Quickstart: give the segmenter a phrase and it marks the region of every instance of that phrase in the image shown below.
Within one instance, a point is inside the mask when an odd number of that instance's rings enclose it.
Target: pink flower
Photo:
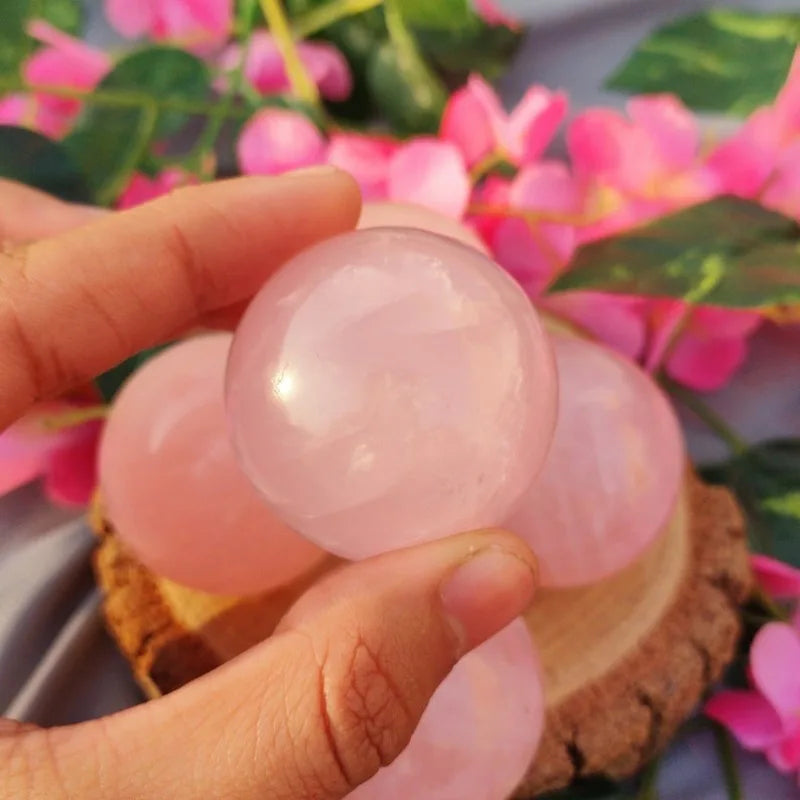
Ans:
[[[765,591],[777,599],[795,600],[800,598],[800,570],[788,564],[764,555],[751,555],[751,563],[758,583]]]
[[[695,119],[679,100],[668,95],[633,98],[627,105],[628,117],[607,109],[591,109],[578,116],[568,130],[568,146],[577,178],[584,187],[586,223],[578,234],[582,242],[603,237],[711,197],[719,191],[718,177],[700,160],[700,133]]]
[[[112,63],[108,55],[70,36],[41,20],[35,20],[29,25],[29,34],[46,45],[28,58],[23,67],[24,78],[34,87],[53,87],[74,89],[89,92],[95,87],[109,70]],[[33,96],[13,95],[5,99],[0,106],[0,116],[4,122],[28,126],[46,135],[57,138],[64,135],[81,109],[80,100],[52,96],[44,92],[36,92]]]
[[[352,90],[352,75],[347,61],[337,48],[325,42],[302,42],[297,45],[300,56],[306,68],[324,96],[332,100],[345,100]],[[245,75],[252,85],[263,95],[285,92],[290,86],[283,59],[272,36],[267,31],[257,31],[251,38],[245,65]],[[238,66],[241,56],[241,46],[234,44],[224,50],[220,62],[223,69],[230,71]]]
[[[48,497],[59,505],[78,506],[87,504],[96,485],[96,454],[102,422],[98,421],[86,422],[75,427],[52,432],[45,427],[45,421],[48,416],[74,410],[79,406],[64,402],[40,405],[25,417],[0,434],[0,496],[41,477]]]
[[[790,624],[774,622],[763,626],[754,638],[750,653],[750,670],[752,690],[723,691],[710,699],[705,707],[705,714],[727,728],[745,749],[763,753],[774,767],[784,773],[796,772],[800,767],[800,631]]]
[[[524,167],[509,185],[507,202],[511,209],[530,213],[530,217],[525,219],[510,214],[501,219],[488,230],[479,222],[477,227],[484,230],[490,247],[498,262],[514,276],[532,297],[537,297],[571,258],[576,244],[575,227],[570,218],[578,214],[581,200],[577,185],[564,164],[546,161]]]
[[[343,133],[331,135],[326,157],[328,163],[350,173],[359,183],[364,201],[388,198],[389,166],[392,158],[399,148],[399,144],[391,139],[358,134]]]
[[[462,155],[453,144],[431,137],[418,137],[403,143],[384,138],[355,134],[333,134],[326,155],[326,161],[351,173],[358,182],[365,200],[388,200],[417,204],[458,219],[462,218],[467,208],[471,188],[469,176]]]
[[[770,205],[781,209],[783,187],[797,179],[797,147],[800,142],[800,49],[798,49],[783,88],[772,105],[758,109],[734,135],[720,145],[710,156],[709,165],[720,181],[723,191],[748,198],[756,198],[775,182],[778,186],[777,192],[772,195]],[[793,204],[786,212],[800,214],[800,206]]]
[[[295,111],[279,109],[265,109],[255,114],[245,125],[237,144],[237,152],[240,169],[245,174],[258,174],[271,175],[324,162],[326,143],[316,126],[303,115]]]
[[[494,89],[481,77],[472,74],[465,86],[454,93],[446,106],[442,121],[440,134],[443,139],[453,142],[461,151],[470,167],[492,157],[502,157],[514,164],[526,164],[535,161],[544,151],[554,136],[566,113],[568,100],[563,92],[552,92],[543,87],[533,85],[510,115],[505,112]]]
[[[105,8],[109,22],[119,33],[128,38],[135,38],[145,36],[157,41],[172,41],[203,48],[221,43],[230,33],[232,26],[232,0],[106,0]]]
[[[743,362],[747,352],[747,341],[764,319],[756,312],[704,306],[689,309],[681,300],[657,299],[646,302],[645,308],[651,332],[645,363],[646,368],[655,369],[663,363],[666,373],[675,380],[698,391],[713,391],[725,385]]]
[[[573,322],[599,340],[632,359],[637,360],[643,355],[647,336],[647,325],[643,311],[647,301],[643,298],[589,291],[571,291],[542,297],[539,305],[555,314]]]
[[[482,17],[484,21],[492,25],[504,25],[508,27],[514,28],[519,26],[519,21],[508,14],[498,5],[497,0],[472,0],[476,13]]]
[[[117,201],[117,208],[126,209],[146,202],[169,192],[181,186],[198,182],[195,177],[179,168],[175,167],[166,169],[152,178],[142,173],[135,173]]]
[[[462,219],[468,205],[471,185],[462,156],[453,144],[430,137],[418,137],[399,147],[390,160],[387,184],[389,199],[399,202],[416,203],[457,219]]]

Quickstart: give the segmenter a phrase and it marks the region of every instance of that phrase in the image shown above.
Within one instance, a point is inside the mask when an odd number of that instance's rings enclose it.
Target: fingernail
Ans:
[[[537,583],[537,577],[534,567],[519,556],[494,545],[476,553],[458,567],[445,581],[441,590],[443,609],[456,634],[462,653],[476,646],[501,630],[530,606]]]
[[[328,165],[318,165],[299,169],[298,169],[285,174],[290,177],[299,177],[303,178],[310,177],[324,177],[339,173],[341,171],[336,167]]]

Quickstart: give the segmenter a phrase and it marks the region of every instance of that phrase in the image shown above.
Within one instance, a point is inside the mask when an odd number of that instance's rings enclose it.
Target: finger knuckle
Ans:
[[[350,643],[344,643],[341,653],[331,652],[321,667],[322,702],[321,707],[323,721],[330,733],[329,739],[343,773],[351,785],[358,785],[397,756],[409,739],[413,726],[406,702],[393,677],[390,661],[380,647],[374,647],[363,637],[356,635]]]

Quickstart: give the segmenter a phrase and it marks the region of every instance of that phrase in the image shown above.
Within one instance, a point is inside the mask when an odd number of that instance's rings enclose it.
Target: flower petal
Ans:
[[[785,148],[779,158],[773,174],[770,178],[760,198],[762,203],[766,206],[800,219],[800,140]]]
[[[651,356],[659,348],[670,344],[677,325],[685,324],[685,328],[671,348],[666,363],[667,372],[674,378],[692,388],[702,391],[712,391],[725,385],[744,360],[747,353],[747,339],[763,321],[759,313],[711,307],[700,307],[692,310],[689,317],[685,318],[685,304],[675,301],[654,301],[651,307],[655,309],[672,308],[674,313],[663,316],[651,345]]]
[[[718,176],[721,191],[734,194],[746,198],[755,198],[763,188],[775,165],[780,147],[780,130],[776,112],[771,108],[757,110],[736,133],[718,146],[708,159],[708,167]]]
[[[642,354],[646,338],[646,324],[643,312],[643,301],[639,298],[586,291],[573,291],[548,295],[542,302],[543,307],[574,322],[616,350],[633,359],[638,359]]]
[[[567,133],[568,147],[576,174],[581,180],[598,179],[614,187],[637,193],[657,176],[661,166],[659,155],[654,143],[644,131],[636,127],[615,111],[599,108],[585,111],[574,119]]]
[[[294,111],[279,109],[265,109],[255,114],[246,124],[237,143],[237,153],[241,171],[245,174],[257,174],[272,175],[323,162],[325,152],[325,142],[317,128],[303,115]]]
[[[507,149],[517,163],[530,164],[540,157],[552,140],[566,115],[568,107],[567,95],[563,92],[553,92],[541,86],[533,86],[528,90],[510,116]]]
[[[513,28],[518,27],[519,22],[505,11],[498,5],[497,0],[472,0],[476,13],[491,25],[503,25]]]
[[[97,484],[97,454],[102,422],[92,421],[72,430],[69,444],[56,450],[50,455],[45,477],[45,490],[48,497],[58,505],[71,506],[84,506],[88,504]]]
[[[453,93],[448,102],[443,115],[440,130],[440,137],[446,141],[452,142],[461,151],[468,166],[475,165],[499,149],[507,137],[508,120],[499,98],[493,88],[480,76],[472,75],[465,86]]]
[[[772,766],[779,771],[785,774],[794,772],[800,768],[800,728],[796,732],[786,737],[780,742],[772,746],[768,749],[766,754],[769,761]]]
[[[568,214],[576,214],[581,206],[581,195],[576,182],[565,165],[559,162],[547,161],[526,166],[520,171],[512,182],[508,200],[514,208]]]
[[[393,140],[379,137],[354,134],[333,134],[330,139],[326,157],[326,162],[350,173],[360,185],[363,200],[374,200],[385,199],[388,195],[388,180],[390,160],[399,147]]]
[[[750,658],[753,680],[757,688],[771,704],[781,718],[787,723],[796,723],[800,709],[800,635],[791,625],[774,621],[762,627],[755,636],[750,653]]]
[[[153,4],[150,0],[139,0],[135,2],[128,0],[105,0],[105,13],[110,24],[120,34],[128,38],[136,38],[142,36],[153,26],[155,16]]]
[[[684,169],[692,165],[698,153],[700,144],[700,134],[696,119],[686,107],[674,95],[654,95],[630,99],[627,105],[629,116],[656,144],[662,160],[665,166],[674,170]]]
[[[34,117],[35,101],[31,96],[19,93],[17,94],[10,94],[0,99],[0,125],[15,125],[22,126],[26,124],[26,121],[32,121]]]
[[[757,581],[764,590],[777,599],[791,599],[800,598],[800,570],[783,562],[765,555],[756,554],[751,556],[751,561]]]
[[[741,338],[724,338],[704,340],[695,338],[687,334],[680,337],[673,347],[666,364],[666,370],[671,377],[691,388],[701,391],[712,391],[722,388],[731,378],[744,361],[747,351],[746,341]]]
[[[388,191],[391,200],[413,203],[428,207],[457,219],[462,219],[469,201],[471,185],[464,161],[460,152],[452,143],[429,137],[419,137],[400,147],[391,159],[389,170]]]
[[[279,93],[289,88],[289,83],[283,59],[272,36],[267,31],[259,30],[252,34],[244,68],[244,74],[248,81],[262,94],[272,94]],[[240,44],[233,44],[223,50],[219,60],[220,65],[223,70],[232,71],[238,66],[242,51]]]
[[[180,186],[198,182],[196,177],[179,168],[168,168],[152,178],[142,173],[135,173],[117,201],[117,209],[124,209],[136,206],[168,193]]]
[[[330,100],[339,101],[345,100],[351,94],[353,83],[352,76],[348,62],[339,50],[331,44],[324,42],[303,42],[298,47],[300,57],[324,96]]]
[[[704,707],[704,712],[707,716],[726,727],[743,747],[750,750],[761,751],[781,741],[784,735],[782,721],[767,700],[755,691],[734,690],[721,692],[710,699]]]
[[[537,298],[563,267],[574,247],[574,233],[564,226],[540,225],[533,227],[520,218],[506,218],[500,222],[492,233],[490,245],[496,261],[514,277],[532,298]]]
[[[800,48],[797,48],[786,80],[775,101],[774,106],[782,133],[800,131]]]

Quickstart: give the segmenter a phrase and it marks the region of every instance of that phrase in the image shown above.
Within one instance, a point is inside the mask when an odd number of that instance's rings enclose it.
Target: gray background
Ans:
[[[36,487],[26,488],[0,501],[0,708],[8,716],[49,725],[73,722],[119,710],[141,700],[125,665],[103,630],[89,567],[91,538],[82,521],[44,504]],[[653,26],[678,14],[713,5],[699,0],[505,0],[505,6],[532,23],[527,40],[501,89],[511,103],[534,81],[570,90],[574,109],[601,102],[619,106],[625,99],[602,92],[600,82]],[[800,329],[767,328],[757,337],[749,361],[732,386],[711,400],[748,439],[800,434]],[[707,735],[697,733],[679,742],[671,751],[661,771],[659,786],[662,800],[726,800],[718,764]],[[789,800],[800,797],[796,784],[776,774],[758,757],[740,754],[745,777],[745,797],[749,800]],[[693,455],[704,459],[722,456],[718,443],[687,419]],[[760,9],[800,10],[799,1],[755,0],[725,4]],[[109,41],[109,32],[94,7],[90,35],[96,41]]]

